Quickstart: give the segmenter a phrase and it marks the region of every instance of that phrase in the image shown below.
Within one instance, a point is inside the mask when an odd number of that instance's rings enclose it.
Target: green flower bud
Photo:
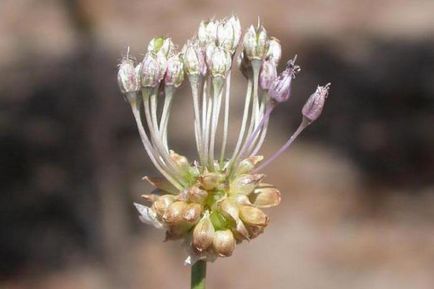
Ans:
[[[236,242],[233,234],[231,230],[224,230],[222,231],[216,231],[214,236],[213,243],[213,247],[217,254],[222,257],[226,257],[231,256],[236,244]]]
[[[155,55],[157,54],[161,54],[166,58],[168,58],[174,55],[175,47],[174,43],[172,42],[171,38],[163,37],[155,37],[149,42],[147,50]]]

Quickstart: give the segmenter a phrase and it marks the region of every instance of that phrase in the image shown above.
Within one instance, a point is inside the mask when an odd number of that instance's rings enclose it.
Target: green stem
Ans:
[[[191,289],[205,289],[206,273],[206,261],[200,260],[199,260],[192,266],[191,273]]]

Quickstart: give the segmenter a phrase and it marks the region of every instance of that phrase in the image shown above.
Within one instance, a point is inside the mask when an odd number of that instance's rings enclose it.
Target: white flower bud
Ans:
[[[148,52],[156,55],[157,54],[161,54],[167,58],[168,58],[174,55],[175,46],[171,39],[172,38],[162,37],[156,37],[152,39],[148,45]]]
[[[184,46],[183,51],[183,57],[184,67],[186,74],[191,75],[200,75],[204,76],[207,70],[204,53],[196,41],[188,41],[186,45]]]
[[[269,60],[275,64],[276,68],[281,58],[282,51],[280,42],[277,38],[271,37],[269,41],[268,42],[268,49],[266,55],[266,59]]]
[[[165,84],[166,85],[170,86],[179,87],[182,83],[184,79],[184,66],[182,61],[179,55],[175,55],[175,56],[170,57],[167,62],[167,68],[164,80]]]
[[[199,27],[198,34],[197,34],[200,45],[205,46],[216,41],[217,37],[217,27],[219,23],[219,22],[215,20],[211,20],[207,21],[203,21],[201,22]]]
[[[214,51],[211,57],[210,63],[210,67],[211,73],[213,77],[222,77],[224,78],[231,67],[232,61],[230,54],[222,48],[218,47],[214,50]]]
[[[121,62],[118,73],[118,84],[120,89],[122,93],[126,93],[135,92],[139,90],[140,90],[140,86],[139,82],[134,65],[134,61],[128,57],[124,57]]]
[[[267,33],[264,27],[260,25],[256,28],[252,25],[251,25],[244,36],[243,44],[244,46],[245,56],[251,60],[254,59],[260,59],[258,60],[264,59],[266,53],[268,48],[268,40]]]
[[[141,69],[141,83],[143,87],[156,87],[160,82],[163,78],[166,70],[167,63],[164,56],[160,54],[155,55],[148,53],[145,57],[142,62]]]
[[[232,16],[231,18],[225,21],[220,22],[217,28],[217,41],[218,45],[226,50],[231,53],[234,53],[236,49],[240,39],[241,33],[241,28],[240,23],[238,17]]]

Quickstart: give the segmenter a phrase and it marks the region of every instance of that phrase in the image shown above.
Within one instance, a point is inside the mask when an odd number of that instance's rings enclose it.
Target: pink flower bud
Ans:
[[[164,56],[160,54],[155,55],[148,52],[145,56],[142,62],[141,69],[141,83],[143,87],[156,87],[160,82],[163,79],[166,69],[167,62]]]
[[[184,79],[184,76],[183,63],[179,55],[175,55],[175,56],[170,57],[167,62],[167,68],[164,81],[166,85],[170,86],[179,87],[182,83]]]
[[[138,91],[140,88],[139,80],[136,74],[135,68],[134,66],[134,62],[131,58],[127,57],[124,57],[121,62],[118,73],[118,84],[120,89],[122,93],[126,93]]]
[[[303,107],[302,112],[304,118],[311,122],[315,121],[321,114],[324,106],[325,101],[328,95],[330,86],[330,82],[324,86],[318,86],[316,90],[309,98]]]
[[[273,82],[277,77],[277,71],[275,63],[269,60],[267,60],[262,63],[260,75],[259,79],[261,88],[265,90],[268,90]]]
[[[291,92],[291,85],[292,81],[295,77],[296,73],[300,70],[299,66],[295,66],[295,61],[296,57],[289,61],[285,70],[274,80],[269,89],[269,94],[271,98],[275,101],[279,103],[287,101],[289,99]]]

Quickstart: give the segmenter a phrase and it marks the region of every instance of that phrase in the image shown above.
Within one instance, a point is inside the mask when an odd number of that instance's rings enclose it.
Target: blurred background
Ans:
[[[331,94],[323,114],[282,157],[266,170],[267,181],[276,185],[283,193],[282,205],[269,211],[271,222],[264,235],[238,247],[232,258],[220,259],[209,267],[208,288],[284,288],[423,289],[434,288],[434,12],[433,0],[389,0],[373,1],[339,0],[283,1],[117,0],[1,0],[0,8],[0,289],[189,288],[189,268],[182,266],[185,255],[178,242],[162,243],[164,233],[139,223],[132,203],[152,189],[140,179],[143,175],[156,175],[141,145],[129,107],[122,99],[116,84],[117,64],[128,45],[140,60],[148,41],[155,35],[170,35],[180,46],[193,35],[202,19],[238,14],[244,28],[261,18],[269,33],[282,41],[284,60],[297,54],[302,70],[295,81],[292,100],[278,108],[272,118],[271,129],[263,153],[268,156],[283,143],[299,122],[301,106],[317,84],[332,82]],[[192,128],[179,122],[191,118],[192,106],[188,88],[185,84],[178,92],[170,125],[170,141],[176,150],[192,158],[194,153]],[[233,79],[232,131],[238,131],[245,82],[237,71]]]

